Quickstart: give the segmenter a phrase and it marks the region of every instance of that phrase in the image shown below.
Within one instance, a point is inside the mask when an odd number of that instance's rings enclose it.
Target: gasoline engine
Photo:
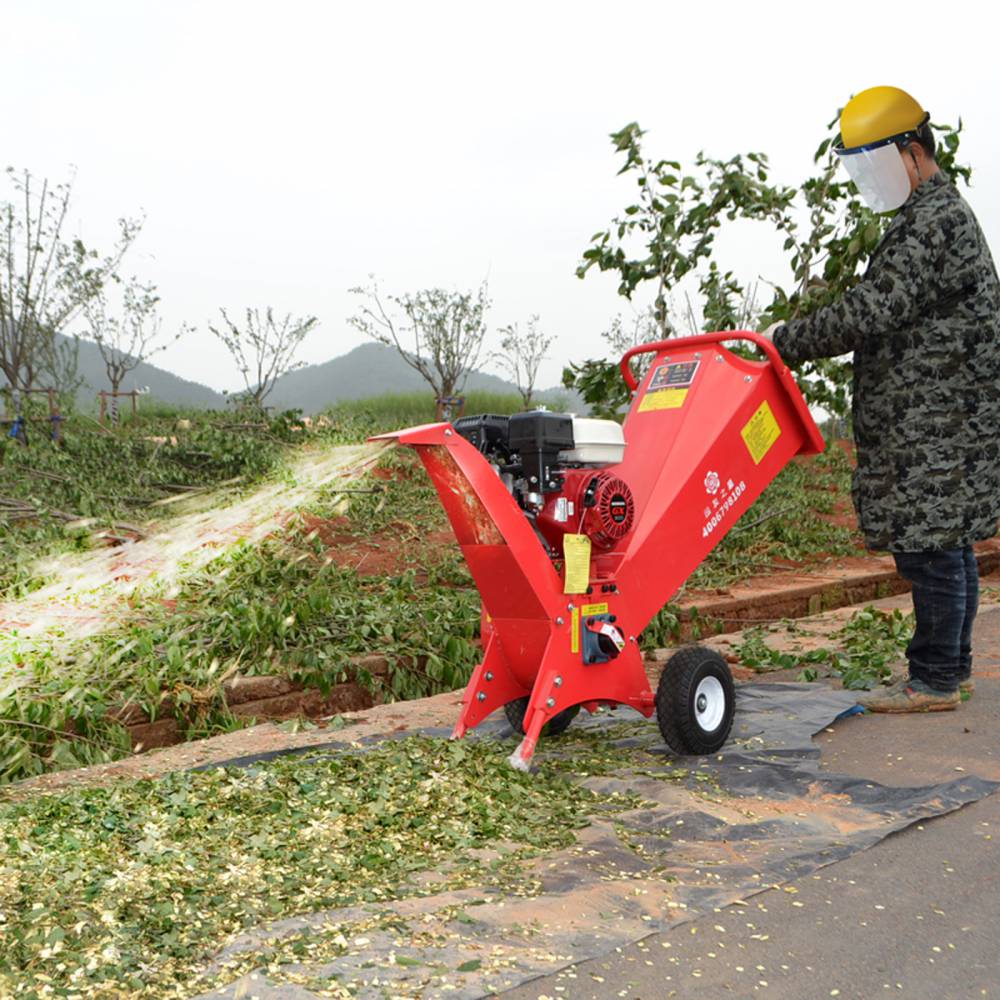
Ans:
[[[623,460],[625,443],[621,425],[614,421],[577,417],[537,410],[508,416],[486,415],[463,417],[454,424],[455,430],[477,448],[488,460],[531,523],[551,558],[562,558],[564,534],[586,534],[597,550],[609,550],[625,538],[635,523],[636,503],[628,484],[611,469]]]

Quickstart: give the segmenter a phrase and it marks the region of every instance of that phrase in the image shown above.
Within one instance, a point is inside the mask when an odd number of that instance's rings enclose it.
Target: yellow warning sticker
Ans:
[[[574,607],[571,613],[571,653],[575,654],[580,652],[580,609]]]
[[[608,613],[609,607],[607,602],[583,605],[580,610],[582,615],[586,616],[593,615],[604,614]]]
[[[565,563],[564,593],[569,594],[585,593],[589,584],[590,570],[591,540],[588,536],[580,534],[567,534],[562,537]]]
[[[765,399],[741,431],[741,435],[755,464],[759,464],[781,434],[780,428],[767,401]]]
[[[685,388],[667,388],[646,393],[639,405],[638,411],[643,412],[678,408],[682,407],[687,397],[689,390]]]

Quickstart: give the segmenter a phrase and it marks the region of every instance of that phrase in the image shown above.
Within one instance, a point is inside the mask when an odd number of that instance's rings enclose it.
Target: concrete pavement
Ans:
[[[504,1000],[555,998],[657,1000],[664,998],[779,998],[783,1000],[869,1000],[878,996],[954,1000],[1000,996],[1000,795],[994,795],[949,815],[919,824],[818,872],[617,951],[612,956],[583,963],[504,993]],[[923,785],[951,779],[962,772],[1000,780],[1000,607],[983,608],[975,633],[976,694],[954,712],[911,716],[863,716],[840,721],[819,736],[824,768],[893,785]]]

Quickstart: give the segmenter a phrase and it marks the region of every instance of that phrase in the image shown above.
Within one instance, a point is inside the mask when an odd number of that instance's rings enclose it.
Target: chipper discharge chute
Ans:
[[[381,436],[415,448],[432,479],[479,590],[483,607],[483,658],[472,674],[453,736],[460,737],[500,707],[523,739],[510,762],[526,770],[541,734],[562,732],[582,707],[592,712],[602,705],[625,704],[650,717],[655,709],[664,740],[677,752],[702,755],[721,748],[733,723],[734,691],[730,670],[720,654],[694,645],[680,649],[667,664],[654,698],[643,665],[637,637],[793,455],[821,452],[824,442],[792,377],[771,344],[754,333],[728,331],[642,345],[627,352],[620,363],[624,379],[635,392],[625,424],[539,411],[506,416],[486,415],[421,426]],[[766,362],[747,360],[724,348],[722,341],[750,340],[765,352]],[[629,364],[634,356],[648,352],[656,355],[639,386]]]

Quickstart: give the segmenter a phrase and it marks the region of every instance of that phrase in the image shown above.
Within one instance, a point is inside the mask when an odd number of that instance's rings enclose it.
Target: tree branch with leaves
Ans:
[[[359,312],[348,321],[360,332],[377,342],[394,347],[406,363],[420,374],[433,390],[437,399],[452,397],[463,390],[468,374],[475,369],[482,355],[487,331],[485,320],[490,304],[485,281],[476,293],[449,292],[438,287],[400,296],[382,295],[373,277],[369,286],[349,289],[364,300]]]
[[[118,238],[112,253],[102,256],[86,247],[80,239],[67,237],[64,232],[71,202],[73,181],[51,185],[47,179],[36,180],[29,171],[7,168],[6,177],[13,194],[10,200],[0,202],[0,371],[6,380],[17,410],[21,393],[33,388],[41,375],[60,376],[55,368],[66,360],[57,337],[106,283],[116,275],[122,259],[141,231],[142,220],[120,218]]]
[[[238,324],[220,307],[223,323],[217,326],[208,323],[208,328],[226,347],[237,365],[246,386],[244,397],[255,409],[264,410],[264,401],[282,376],[301,367],[305,362],[295,362],[295,356],[305,338],[319,323],[316,317],[293,317],[290,313],[278,320],[270,306],[262,310],[247,307],[242,324]]]
[[[521,398],[525,410],[531,408],[539,369],[555,339],[539,329],[539,315],[529,317],[525,330],[521,330],[517,322],[499,329],[501,351],[494,354],[494,359],[503,372],[513,381]]]
[[[839,169],[835,152],[837,116],[827,127],[831,133],[813,154],[817,173],[794,186],[776,185],[770,181],[768,157],[757,151],[721,160],[697,154],[692,172],[684,173],[678,161],[647,159],[642,150],[643,130],[634,122],[610,136],[616,151],[626,156],[619,173],[633,175],[638,190],[635,198],[607,229],[594,234],[576,273],[582,279],[594,268],[619,275],[618,293],[629,299],[641,288],[653,292],[653,316],[665,339],[674,332],[668,316],[669,297],[685,279],[696,282],[703,328],[717,330],[757,327],[807,314],[838,298],[860,279],[866,261],[879,242],[891,217],[872,213]],[[756,286],[747,286],[719,261],[715,239],[724,222],[739,219],[760,222],[782,237],[790,279],[786,285],[771,282],[772,300],[759,306]],[[805,363],[798,371],[807,400],[844,415],[849,405],[850,362],[842,359],[824,359]],[[949,179],[969,181],[971,170],[956,161],[962,123],[957,126],[932,125],[942,138],[936,160]],[[597,393],[612,385],[609,363],[591,360],[564,370],[564,384],[569,388],[591,387]]]

